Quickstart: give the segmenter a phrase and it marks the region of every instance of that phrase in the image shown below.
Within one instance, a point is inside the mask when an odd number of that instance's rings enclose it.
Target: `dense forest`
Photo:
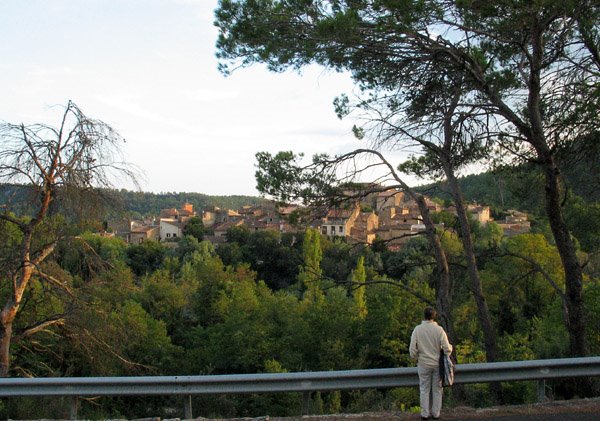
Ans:
[[[153,241],[131,246],[116,238],[106,238],[84,231],[61,240],[53,256],[43,263],[43,272],[64,283],[59,289],[43,277],[36,278],[26,295],[14,331],[23,333],[40,321],[60,317],[61,322],[20,337],[13,345],[11,374],[17,376],[96,376],[212,374],[333,370],[412,366],[407,349],[412,329],[420,320],[422,307],[435,302],[435,267],[430,246],[423,236],[414,238],[401,251],[390,251],[380,242],[370,247],[348,244],[342,239],[330,240],[311,229],[292,235],[269,231],[252,232],[240,226],[229,230],[226,243],[216,247],[198,237],[189,236],[169,245]],[[531,233],[506,239],[493,223],[482,226],[472,221],[481,273],[498,340],[501,361],[569,357],[561,294],[563,286],[560,258],[542,223]],[[440,234],[452,267],[452,296],[456,357],[459,363],[485,362],[481,331],[474,319],[475,305],[463,280],[466,270],[460,239],[452,228]],[[418,406],[418,391],[410,389],[315,394],[310,404],[314,413],[409,408]],[[293,395],[194,398],[194,408],[204,416],[294,415],[300,412],[301,397]],[[165,416],[171,408],[182,408],[177,398],[99,399],[82,402],[80,412],[85,418]],[[591,353],[600,353],[598,307],[600,303],[598,244],[587,256],[585,293]],[[484,385],[468,385],[446,400],[480,406],[496,402],[496,396]],[[1,402],[1,416],[23,418],[40,416],[38,400],[12,399]],[[530,402],[536,399],[536,383],[504,384],[503,399],[508,403]],[[1,223],[3,262],[12,257],[19,234],[10,223]],[[39,232],[39,242],[58,230],[74,231],[75,227],[58,215],[48,219]],[[64,417],[68,402],[47,400],[43,416]],[[570,397],[573,392],[568,382],[552,382],[555,397]]]

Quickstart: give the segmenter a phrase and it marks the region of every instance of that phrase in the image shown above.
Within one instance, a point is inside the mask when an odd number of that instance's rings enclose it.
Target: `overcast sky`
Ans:
[[[254,177],[255,152],[289,150],[297,152],[334,154],[351,150],[358,145],[351,132],[352,120],[338,121],[331,102],[338,95],[352,90],[351,78],[316,67],[307,68],[301,75],[293,72],[282,74],[269,73],[262,65],[240,70],[227,78],[217,71],[215,43],[218,31],[213,25],[213,13],[218,0],[0,0],[0,120],[16,123],[42,122],[58,126],[57,110],[50,107],[72,100],[88,115],[109,123],[127,140],[125,151],[127,159],[145,171],[142,190],[154,192],[195,192],[213,195],[257,194]]]
[[[332,100],[337,95],[352,89],[349,77],[330,73],[315,67],[300,75],[291,72],[282,75],[268,72],[261,66],[240,70],[227,78],[218,73],[214,47],[217,33],[212,21],[216,0],[0,0],[0,120],[16,123],[44,122],[58,125],[56,112],[49,107],[72,100],[87,114],[111,124],[127,141],[125,151],[127,159],[144,170],[143,190],[156,192],[179,191],[206,193],[211,195],[256,194],[254,177],[255,153],[261,151],[293,150],[311,155],[316,152],[336,153],[349,149],[354,140],[350,132],[351,122],[338,120],[333,111]]]

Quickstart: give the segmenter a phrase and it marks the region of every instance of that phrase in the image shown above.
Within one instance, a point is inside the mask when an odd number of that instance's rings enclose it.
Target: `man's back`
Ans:
[[[442,327],[432,320],[425,320],[413,330],[409,350],[411,358],[418,359],[418,364],[425,366],[434,367],[439,364],[440,349],[443,349],[446,354],[452,353],[452,345],[449,344],[447,337]]]

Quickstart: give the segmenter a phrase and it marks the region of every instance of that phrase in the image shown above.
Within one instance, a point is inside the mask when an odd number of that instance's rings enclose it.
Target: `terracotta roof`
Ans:
[[[350,217],[353,214],[354,210],[342,209],[332,209],[327,212],[327,218],[339,218],[346,219]]]
[[[163,218],[159,221],[162,223],[165,223],[173,226],[180,227],[181,227],[181,223],[180,223],[176,220]]]
[[[132,230],[131,232],[134,233],[145,233],[154,230],[156,230],[160,227],[154,226],[141,226],[143,227],[138,227]]]
[[[283,215],[288,215],[298,209],[298,207],[296,206],[283,206],[278,208],[278,212]]]
[[[235,221],[227,221],[220,224],[214,227],[213,231],[225,231],[231,228],[238,226],[244,225],[244,221],[242,220],[237,220]]]
[[[402,193],[402,191],[393,189],[389,190],[388,190],[381,192],[379,192],[378,195],[380,197],[389,197]]]

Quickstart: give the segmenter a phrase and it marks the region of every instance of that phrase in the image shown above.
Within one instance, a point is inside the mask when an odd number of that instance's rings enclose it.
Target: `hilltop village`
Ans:
[[[237,210],[212,207],[197,212],[190,203],[184,203],[181,208],[163,209],[158,217],[153,217],[143,220],[130,220],[114,221],[109,223],[111,235],[123,238],[127,243],[136,244],[151,240],[167,243],[176,241],[183,236],[186,225],[195,218],[196,222],[201,219],[205,232],[204,238],[215,244],[226,243],[226,233],[230,228],[244,226],[252,231],[275,230],[284,233],[293,233],[304,229],[290,224],[290,216],[300,208],[296,206],[244,206]],[[352,243],[372,244],[375,239],[384,240],[391,250],[398,250],[412,237],[425,229],[420,212],[416,203],[399,190],[392,189],[382,192],[374,193],[343,207],[327,209],[322,217],[312,220],[309,225],[328,237],[341,237]],[[510,210],[504,220],[495,221],[507,236],[530,232],[530,224],[526,214],[515,210]],[[468,211],[473,220],[485,225],[492,221],[489,207],[469,203]],[[457,214],[453,206],[445,207],[426,197],[426,204],[431,212],[445,211],[452,214]]]

